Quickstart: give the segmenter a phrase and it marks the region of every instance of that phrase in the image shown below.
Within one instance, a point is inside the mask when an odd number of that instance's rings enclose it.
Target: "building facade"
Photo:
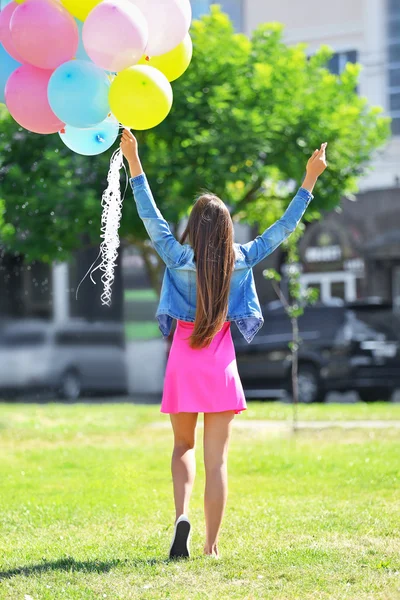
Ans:
[[[195,19],[200,17],[209,11],[210,4],[219,4],[225,12],[229,15],[237,30],[238,31],[244,31],[245,15],[245,2],[242,0],[220,0],[217,2],[206,0],[191,0],[193,18]]]
[[[336,297],[348,300],[375,295],[391,300],[400,311],[400,0],[337,0],[333,3],[329,0],[279,0],[229,0],[223,9],[234,15],[236,28],[249,35],[261,22],[276,21],[284,23],[284,41],[290,45],[305,41],[308,45],[307,50],[310,56],[323,44],[329,45],[336,51],[328,67],[333,73],[340,74],[348,62],[358,62],[363,65],[357,93],[368,98],[370,104],[383,106],[385,114],[392,116],[392,137],[387,146],[374,157],[371,173],[360,181],[356,202],[342,199],[342,213],[332,212],[321,221],[310,226],[300,244],[302,279],[303,286],[318,287],[322,300],[329,300]],[[264,302],[272,298],[270,285],[261,278],[264,265],[256,272],[257,286]],[[278,250],[268,264],[284,272],[283,259]],[[203,11],[208,9],[206,0],[193,0],[194,10]]]

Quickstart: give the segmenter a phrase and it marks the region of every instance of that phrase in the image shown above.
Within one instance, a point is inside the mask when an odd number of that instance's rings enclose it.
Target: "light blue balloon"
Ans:
[[[86,51],[83,43],[82,34],[83,27],[84,23],[78,19],[75,19],[79,32],[79,42],[78,49],[76,54],[76,58],[80,60],[82,60],[91,61],[91,60]]]
[[[111,116],[106,118],[103,122],[91,128],[81,129],[75,128],[68,125],[64,128],[64,133],[59,133],[61,139],[68,148],[79,154],[89,156],[97,155],[109,149],[118,137],[119,129],[119,123],[115,117]]]
[[[0,3],[0,8],[3,9],[11,2],[13,1],[11,0],[1,0]]]
[[[108,98],[110,85],[110,81],[106,72],[93,63],[82,60],[72,60],[64,63],[56,69],[49,80],[48,91],[48,98],[51,109],[62,122],[77,128],[88,128],[100,123],[105,120],[110,110]]]
[[[9,77],[21,64],[9,55],[1,43],[0,46],[0,103],[5,103],[5,95],[4,95],[6,83]]]

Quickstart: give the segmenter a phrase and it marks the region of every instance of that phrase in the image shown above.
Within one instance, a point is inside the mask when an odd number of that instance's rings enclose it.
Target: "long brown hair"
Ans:
[[[204,193],[198,197],[193,206],[185,229],[180,239],[180,243],[184,243],[188,236],[194,252],[194,259],[196,266],[196,280],[197,284],[195,325],[189,340],[190,348],[199,349],[210,345],[214,336],[222,327],[226,319],[228,308],[229,292],[231,276],[234,269],[235,260],[233,223],[228,208],[218,196],[210,193]]]

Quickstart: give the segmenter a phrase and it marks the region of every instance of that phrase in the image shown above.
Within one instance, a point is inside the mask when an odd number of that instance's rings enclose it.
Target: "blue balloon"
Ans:
[[[119,123],[114,116],[110,116],[101,123],[91,128],[81,129],[75,128],[68,125],[64,128],[63,132],[58,133],[65,145],[76,153],[88,156],[98,155],[110,148],[118,137],[119,129]]]
[[[11,2],[13,1],[11,0],[0,0],[0,8],[3,9]]]
[[[0,103],[5,103],[5,95],[4,97],[5,87],[6,83],[9,77],[21,64],[11,57],[8,53],[4,48],[2,44],[0,44]]]
[[[91,127],[104,121],[110,111],[108,98],[110,85],[110,81],[106,72],[93,63],[82,60],[71,60],[60,65],[51,76],[48,87],[48,98],[51,109],[62,122],[77,128],[84,128]]]
[[[83,27],[84,23],[78,19],[75,18],[76,23],[78,27],[79,33],[79,42],[78,49],[76,53],[76,58],[80,60],[82,60],[91,61],[91,60],[86,51],[83,43],[82,34]]]

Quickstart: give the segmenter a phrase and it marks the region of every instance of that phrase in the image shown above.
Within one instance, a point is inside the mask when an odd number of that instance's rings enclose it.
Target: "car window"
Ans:
[[[315,334],[315,337],[334,337],[337,330],[343,322],[344,318],[344,311],[342,307],[318,306],[309,306],[304,308],[304,313],[298,319],[300,335]],[[283,308],[276,308],[265,312],[265,320],[267,324],[266,330],[270,333],[282,332],[291,332],[291,324],[290,319]]]
[[[45,333],[39,332],[6,332],[2,338],[2,344],[8,347],[25,347],[43,345],[46,341],[46,337]]]
[[[353,331],[357,336],[373,337],[373,339],[379,339],[385,337],[385,339],[394,341],[400,339],[400,319],[390,310],[386,309],[382,310],[376,309],[378,310],[357,310],[351,311],[353,317],[351,325]]]
[[[318,332],[321,337],[333,337],[340,326],[343,322],[344,318],[344,310],[340,307],[326,307],[328,306],[316,307],[310,306],[305,308],[304,314],[299,317],[299,324],[300,332]]]
[[[61,331],[56,334],[55,339],[57,345],[62,346],[93,346],[106,345],[122,347],[124,344],[124,337],[123,332],[115,331]]]

